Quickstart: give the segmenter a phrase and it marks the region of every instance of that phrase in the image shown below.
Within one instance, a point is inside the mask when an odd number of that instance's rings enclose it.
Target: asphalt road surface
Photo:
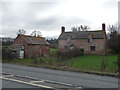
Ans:
[[[10,64],[2,64],[2,70],[0,78],[2,79],[2,87],[5,88],[41,88],[54,88],[52,89],[59,88],[118,88],[118,79],[113,77],[102,76],[89,74],[83,73],[70,72],[66,71],[54,70],[42,68],[32,67],[18,65]]]

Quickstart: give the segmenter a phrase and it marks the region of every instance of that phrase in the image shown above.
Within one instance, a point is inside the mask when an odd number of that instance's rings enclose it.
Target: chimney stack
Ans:
[[[102,30],[106,31],[105,30],[106,26],[105,27],[105,23],[103,23],[102,26]]]
[[[65,27],[63,25],[61,28],[61,33],[64,33],[65,31]]]

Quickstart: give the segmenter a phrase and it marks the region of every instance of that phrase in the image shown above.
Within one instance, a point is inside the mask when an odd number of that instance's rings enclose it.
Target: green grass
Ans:
[[[51,57],[47,58],[41,57],[41,61],[44,63],[56,63],[57,61],[57,57]]]
[[[56,53],[58,50],[54,48],[51,48],[50,51],[52,53]]]
[[[66,70],[80,71],[91,72],[98,72],[98,73],[100,72],[101,73],[101,67],[103,59],[104,59],[104,60],[106,64],[105,66],[106,66],[104,71],[102,71],[102,72],[111,73],[115,73],[117,69],[117,64],[114,62],[116,62],[118,58],[117,54],[115,57],[115,55],[103,56],[91,55],[91,56],[89,55],[85,55],[87,56],[82,56],[68,60],[64,60],[60,61],[58,59],[60,58],[56,57],[47,57],[49,58],[42,57],[37,59],[39,63],[34,63],[34,59],[17,59],[11,60],[11,63],[15,63],[20,64],[37,66],[44,67],[51,67],[60,68],[65,66],[65,68],[67,65],[67,68],[64,69]],[[52,50],[54,51],[53,48]]]
[[[28,64],[32,63],[32,59],[15,59],[10,62],[14,63],[23,64]]]
[[[50,64],[51,65],[55,64],[57,62],[57,58],[55,57],[44,58],[45,57],[37,58],[37,59],[13,59],[13,60],[9,61],[9,63],[16,63],[16,64],[26,64],[26,65],[32,65],[32,64],[36,64],[36,65],[42,65],[42,66],[44,65],[46,66],[46,65],[49,65]],[[39,63],[34,63],[34,60],[37,60],[37,62],[39,62]],[[42,65],[43,64],[43,65]]]
[[[101,69],[102,60],[104,59],[104,60],[106,64],[106,66],[105,71],[110,72],[114,72],[117,68],[117,66],[114,62],[118,61],[117,60],[117,56],[111,56],[113,55],[109,56],[100,56],[94,55],[92,56],[82,56],[72,59],[68,64],[68,66],[76,68],[87,71],[100,71]]]

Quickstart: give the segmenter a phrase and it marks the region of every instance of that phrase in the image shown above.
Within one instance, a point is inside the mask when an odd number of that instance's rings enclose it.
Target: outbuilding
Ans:
[[[31,36],[19,34],[11,45],[12,51],[13,49],[13,54],[17,55],[16,56],[16,57],[21,58],[33,58],[43,56],[48,54],[50,49],[50,44],[44,39],[46,38],[41,37]]]

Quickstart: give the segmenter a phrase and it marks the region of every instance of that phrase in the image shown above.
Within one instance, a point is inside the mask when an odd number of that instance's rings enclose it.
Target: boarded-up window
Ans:
[[[67,43],[70,43],[71,41],[71,39],[69,38],[67,38]]]
[[[71,41],[72,36],[69,36],[68,34],[67,39],[67,43],[70,43]]]
[[[95,51],[95,46],[90,46],[91,51]]]
[[[88,36],[88,43],[92,43],[92,39],[93,35],[89,33]]]
[[[28,51],[28,56],[29,58],[33,58],[34,56],[34,48],[29,48]]]
[[[91,43],[92,42],[92,38],[88,38],[88,43]]]

